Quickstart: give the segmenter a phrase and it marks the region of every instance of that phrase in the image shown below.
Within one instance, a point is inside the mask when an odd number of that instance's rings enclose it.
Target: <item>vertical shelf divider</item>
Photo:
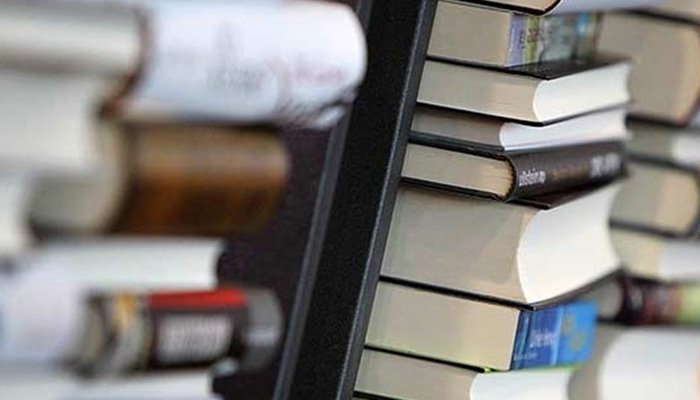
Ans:
[[[347,135],[332,208],[317,274],[290,398],[296,400],[345,400],[351,398],[355,382],[390,223],[431,29],[437,0],[374,0],[371,11],[368,30],[369,58],[368,75],[353,110]]]

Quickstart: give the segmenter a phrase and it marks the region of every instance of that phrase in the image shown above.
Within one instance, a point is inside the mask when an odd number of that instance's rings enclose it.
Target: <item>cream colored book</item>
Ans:
[[[505,299],[521,303],[535,303],[558,297],[595,281],[615,271],[619,263],[611,241],[608,225],[609,211],[618,188],[614,185],[547,210],[526,206],[492,201],[406,186],[399,189],[381,271],[382,276],[453,290]]]

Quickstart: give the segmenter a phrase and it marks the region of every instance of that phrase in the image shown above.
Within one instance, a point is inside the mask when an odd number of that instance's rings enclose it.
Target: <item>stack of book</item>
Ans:
[[[439,0],[404,165],[356,387],[355,398],[416,400],[441,399],[566,399],[571,369],[537,369],[544,367],[576,366],[590,358],[595,334],[596,311],[594,302],[570,300],[615,273],[620,264],[609,233],[608,218],[618,186],[616,181],[626,173],[625,141],[628,135],[625,123],[630,65],[625,59],[608,57],[598,51],[597,41],[602,16],[596,11],[605,7],[638,5],[642,2],[560,2],[496,1],[474,2]]]
[[[698,398],[698,362],[700,355],[700,332],[690,329],[700,324],[700,246],[696,239],[700,230],[700,141],[698,100],[700,96],[700,26],[697,16],[700,9],[700,2],[671,0],[640,12],[612,14],[606,18],[601,33],[601,48],[634,57],[636,62],[631,74],[631,92],[635,100],[632,105],[629,125],[635,136],[629,143],[632,177],[623,185],[612,211],[613,240],[625,266],[625,276],[594,291],[589,297],[598,301],[600,316],[607,323],[600,331],[594,360],[573,377],[572,385],[597,387],[598,391],[582,399],[616,399],[621,397],[683,399]]]
[[[9,266],[0,277],[0,398],[194,398],[211,397],[208,370],[213,364],[216,375],[261,369],[276,355],[283,336],[284,317],[275,295],[266,289],[240,286],[216,288],[214,271],[224,236],[256,234],[265,230],[285,200],[285,188],[292,173],[288,150],[279,128],[330,130],[344,114],[365,74],[366,52],[363,31],[353,10],[346,5],[312,1],[138,1],[106,0],[0,1],[0,97],[5,105],[0,112],[0,265]],[[162,371],[192,371],[172,376]]]

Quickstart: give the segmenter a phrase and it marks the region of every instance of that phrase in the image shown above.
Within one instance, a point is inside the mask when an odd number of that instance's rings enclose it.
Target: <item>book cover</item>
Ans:
[[[523,311],[520,317],[514,350],[511,368],[516,369],[575,364],[586,361],[590,357],[593,347],[595,332],[596,309],[594,303],[588,302],[575,302],[537,311]]]
[[[441,136],[416,132],[412,132],[409,140],[414,143],[446,150],[506,161],[511,167],[513,174],[513,180],[510,192],[504,198],[474,190],[472,194],[507,201],[523,201],[527,203],[542,203],[541,198],[545,196],[599,187],[622,177],[626,174],[626,158],[625,147],[622,142],[606,142],[524,151],[503,151]],[[407,180],[419,182],[420,180],[410,178]],[[424,182],[430,186],[434,183]],[[459,191],[465,188],[454,188]]]
[[[608,294],[608,298],[613,297],[619,300],[609,312],[601,314],[601,318],[630,325],[700,325],[700,283],[663,283],[626,277],[611,284],[610,290],[614,291],[612,296],[608,290],[600,294]]]
[[[528,64],[590,57],[595,53],[598,33],[600,27],[601,15],[594,13],[557,15],[542,17],[531,16],[523,14],[514,14],[511,21],[510,45],[507,58],[506,67]]]

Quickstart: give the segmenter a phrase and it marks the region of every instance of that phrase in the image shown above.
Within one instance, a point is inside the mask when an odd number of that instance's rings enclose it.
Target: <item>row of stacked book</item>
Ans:
[[[2,0],[0,8],[0,162],[0,399],[213,399],[211,379],[264,369],[278,353],[285,332],[283,307],[272,290],[242,282],[216,282],[215,270],[225,238],[263,233],[284,205],[286,184],[294,172],[281,129],[329,130],[344,116],[366,71],[365,37],[354,11],[346,5],[312,1],[130,1],[42,0],[33,2]]]
[[[689,400],[699,398],[700,332],[700,242],[696,241],[700,218],[700,134],[693,128],[700,90],[699,1],[471,1],[438,0],[399,189],[355,389],[354,399],[430,400],[435,399],[571,399],[575,400],[664,399]]]

